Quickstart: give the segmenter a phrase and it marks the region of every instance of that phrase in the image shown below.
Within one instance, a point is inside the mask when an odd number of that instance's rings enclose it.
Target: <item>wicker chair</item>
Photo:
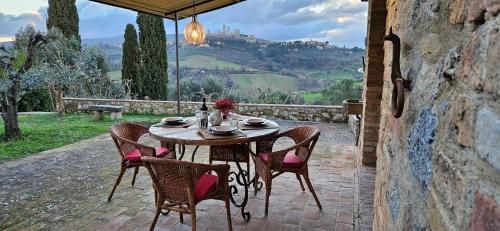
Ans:
[[[301,175],[306,182],[310,191],[315,199],[317,206],[321,209],[322,207],[309,178],[308,171],[308,167],[307,163],[320,134],[319,129],[313,126],[301,126],[281,133],[267,140],[257,142],[256,150],[257,156],[252,156],[254,160],[256,176],[255,184],[260,176],[264,182],[266,187],[265,210],[265,214],[268,215],[269,198],[271,193],[272,179],[286,172],[293,173],[295,174],[300,184],[302,191],[306,191],[300,177]],[[287,137],[293,139],[295,143],[293,146],[283,150],[272,152],[272,147],[276,140],[283,137]],[[257,187],[255,187],[255,195],[257,192]]]
[[[125,172],[129,168],[135,168],[132,183],[132,187],[135,183],[135,180],[139,170],[139,167],[144,165],[140,160],[141,156],[151,156],[158,157],[175,158],[175,146],[171,147],[159,147],[155,148],[144,145],[138,143],[139,138],[148,132],[147,126],[135,123],[122,123],[120,124],[115,124],[111,126],[110,131],[111,136],[116,146],[121,157],[121,167],[119,175],[109,196],[108,197],[108,202],[110,201]]]
[[[180,221],[183,222],[183,213],[191,214],[192,226],[192,230],[196,231],[196,214],[195,205],[201,201],[209,199],[215,199],[224,201],[226,206],[227,219],[229,230],[232,230],[231,217],[229,199],[230,196],[228,180],[229,170],[229,165],[225,164],[216,165],[187,162],[186,161],[172,160],[163,158],[145,157],[141,158],[149,172],[152,179],[155,192],[156,213],[149,230],[153,230],[156,224],[160,213],[164,209],[172,211],[176,211],[180,213]],[[211,175],[212,170],[218,175]]]

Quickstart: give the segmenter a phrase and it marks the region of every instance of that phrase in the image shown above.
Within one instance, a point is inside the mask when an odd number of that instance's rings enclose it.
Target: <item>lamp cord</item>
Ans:
[[[195,0],[193,0],[193,19],[196,20],[196,9]]]

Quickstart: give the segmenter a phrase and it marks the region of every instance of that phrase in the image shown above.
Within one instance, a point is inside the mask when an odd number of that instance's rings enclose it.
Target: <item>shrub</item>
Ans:
[[[21,99],[19,103],[19,111],[21,112],[38,111],[51,111],[51,102],[48,90],[44,89],[38,89],[40,90],[36,90],[30,91],[24,94],[21,98]]]

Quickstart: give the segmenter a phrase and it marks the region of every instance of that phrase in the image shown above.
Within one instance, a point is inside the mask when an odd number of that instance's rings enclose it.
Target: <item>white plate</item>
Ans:
[[[166,122],[177,122],[183,120],[183,118],[181,117],[168,117],[161,119],[164,120]]]
[[[248,126],[253,126],[255,127],[264,126],[270,121],[266,120],[262,121],[264,122],[258,123],[251,123],[246,120],[242,122],[244,123],[243,124],[247,125]]]
[[[258,124],[262,124],[268,120],[261,118],[248,118],[245,122],[249,124],[253,124],[257,125]]]
[[[185,122],[185,119],[181,117],[165,117],[167,118],[162,118],[161,121],[162,123],[171,124],[180,124]]]
[[[214,126],[210,128],[213,131],[219,133],[230,133],[235,131],[237,129],[230,127],[232,126],[227,126],[223,125],[221,126]]]

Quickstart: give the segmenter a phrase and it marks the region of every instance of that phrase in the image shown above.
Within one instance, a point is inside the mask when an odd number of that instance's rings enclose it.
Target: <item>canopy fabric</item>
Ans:
[[[190,17],[193,15],[193,0],[90,0],[96,2],[97,2],[141,12],[149,13],[170,19],[175,20],[175,13],[177,13],[179,19]],[[246,0],[195,0],[196,14],[205,13],[241,2]]]

